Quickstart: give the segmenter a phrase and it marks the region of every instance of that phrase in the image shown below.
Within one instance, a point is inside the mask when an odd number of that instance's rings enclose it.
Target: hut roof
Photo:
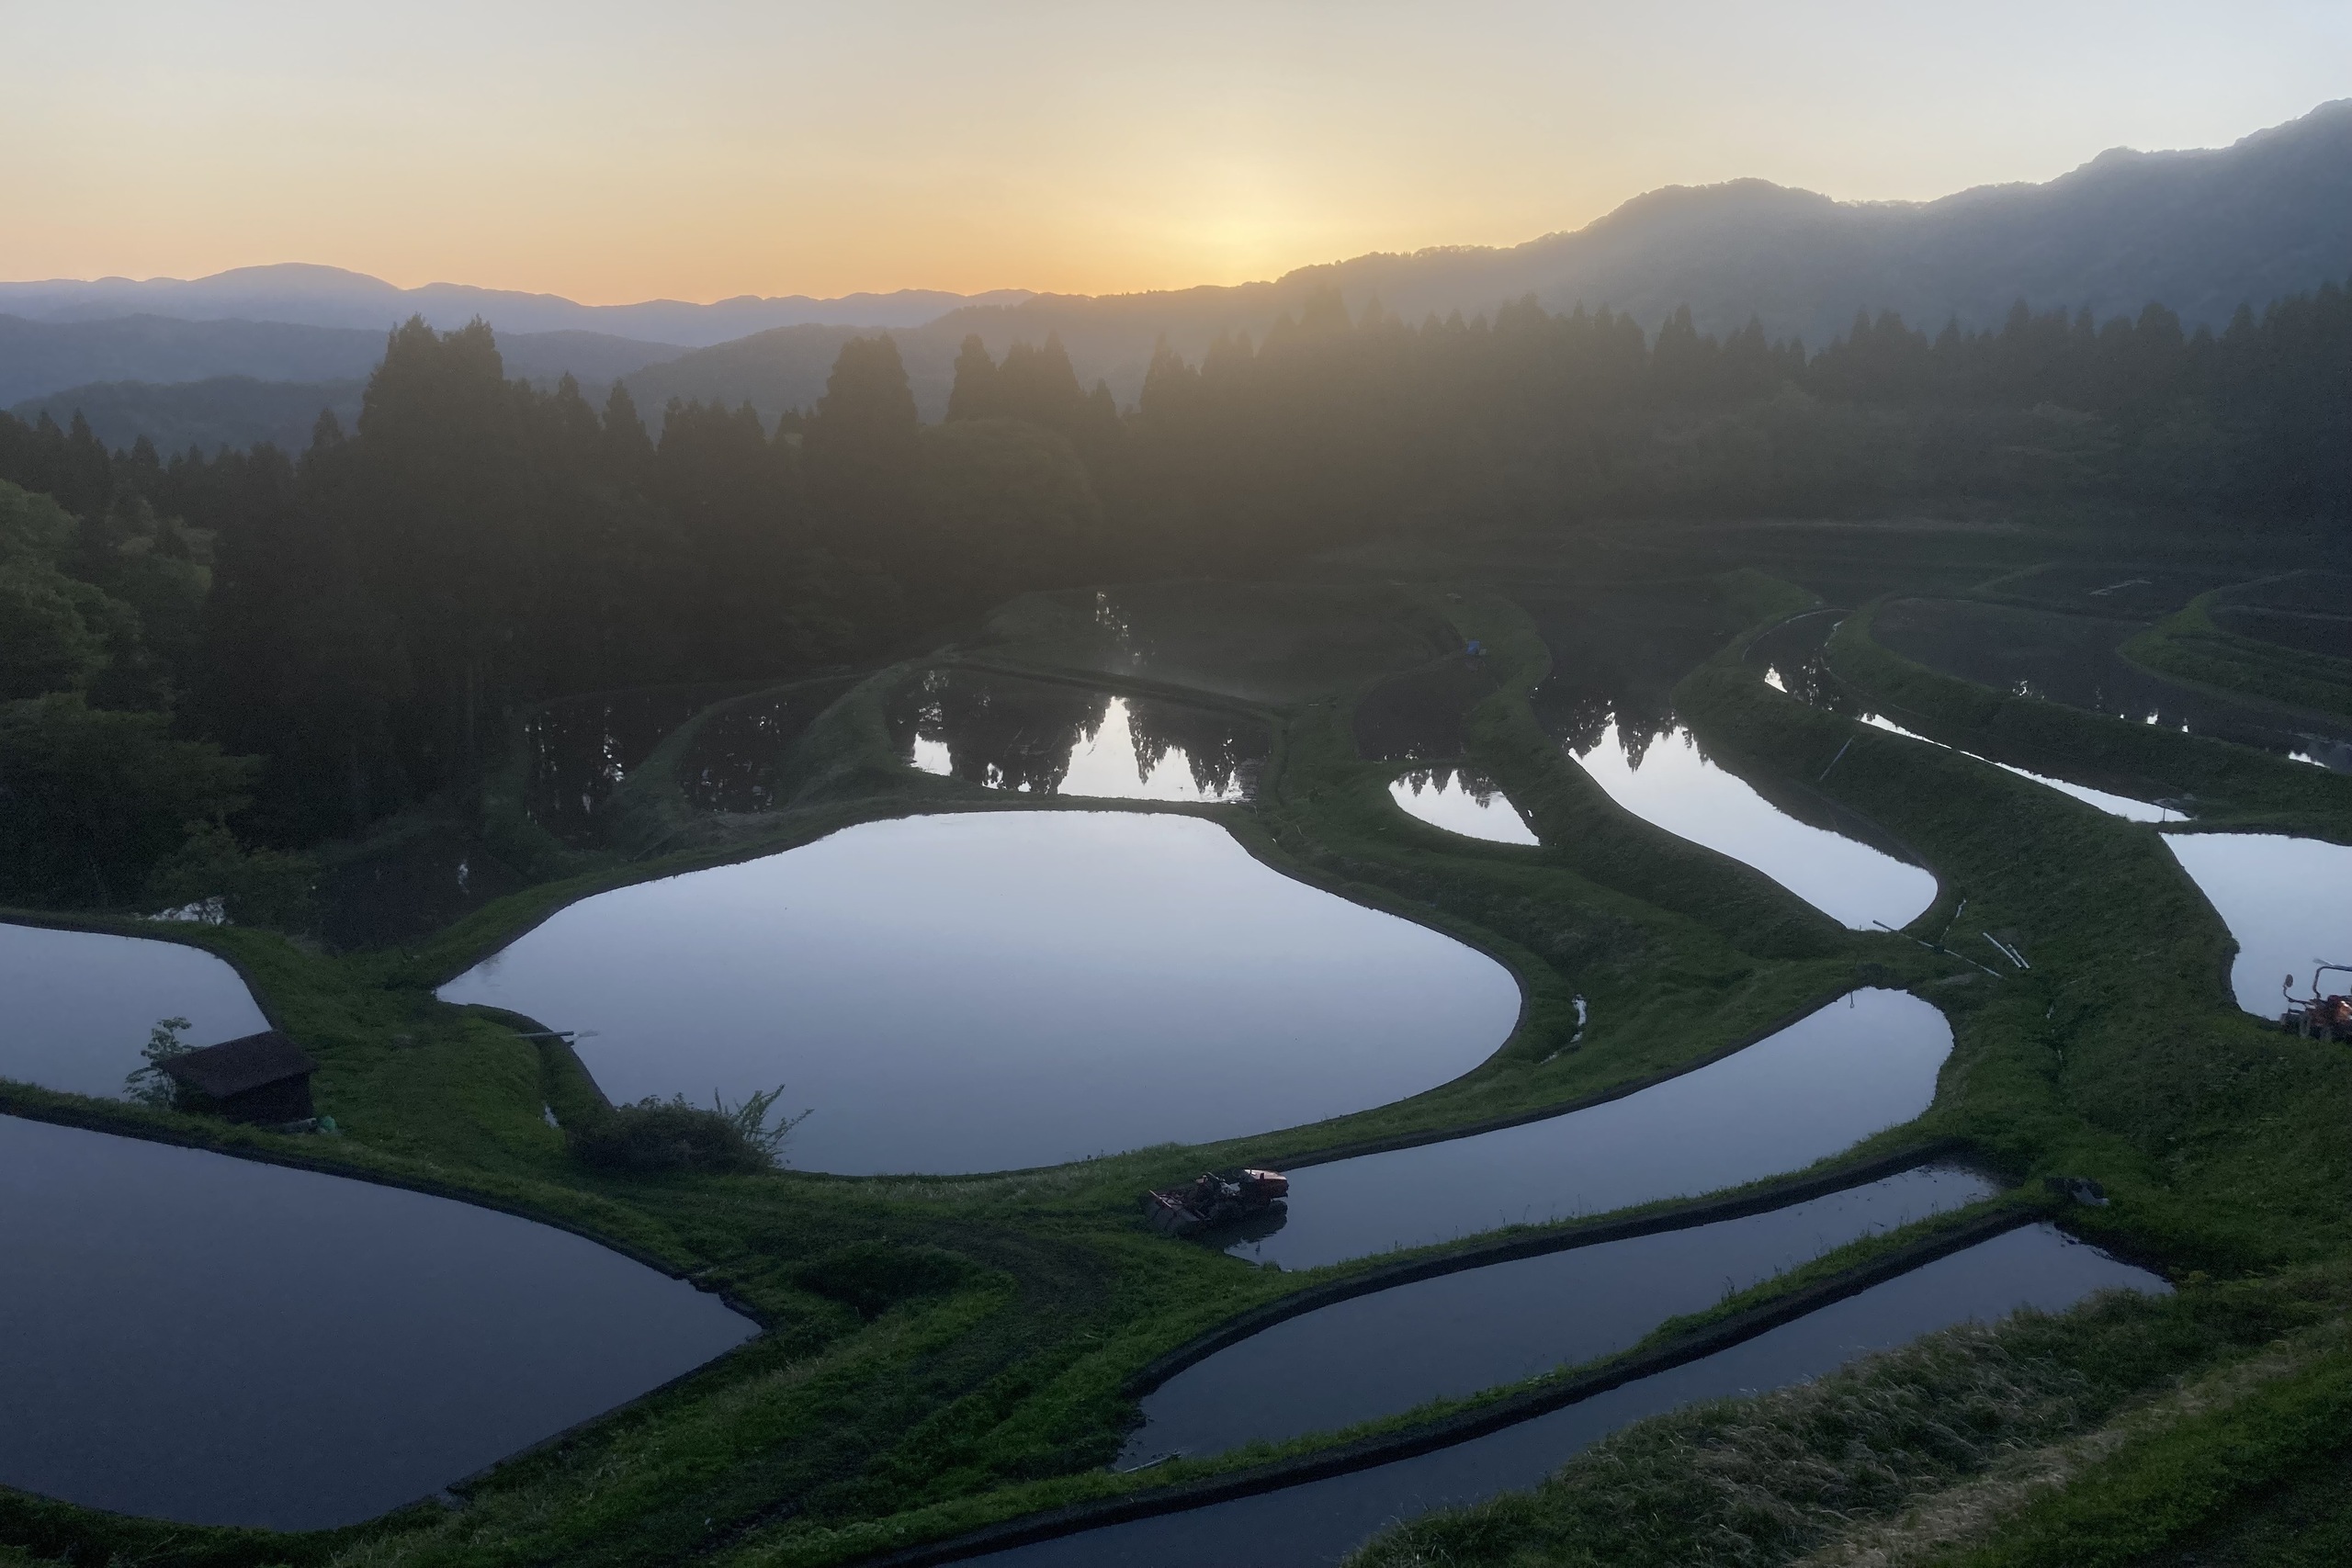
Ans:
[[[220,1100],[315,1071],[315,1064],[287,1036],[273,1029],[167,1058],[158,1065],[164,1074],[212,1099]]]

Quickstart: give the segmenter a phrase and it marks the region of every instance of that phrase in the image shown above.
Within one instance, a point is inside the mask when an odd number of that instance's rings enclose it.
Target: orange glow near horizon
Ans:
[[[0,0],[13,81],[0,124],[17,152],[0,174],[0,277],[198,276],[242,265],[308,260],[411,285],[445,280],[562,294],[587,303],[922,288],[1113,292],[1242,281],[1368,251],[1513,243],[1584,224],[1645,188],[1754,175],[1858,199],[1925,199],[1977,183],[2052,177],[2109,146],[2214,146],[2304,112],[2352,85],[2352,10],[2338,4],[2062,4],[1894,7],[1855,0],[1626,4],[1201,4],[1182,8],[1023,0],[986,7],[885,0],[859,6],[527,4],[37,6]]]

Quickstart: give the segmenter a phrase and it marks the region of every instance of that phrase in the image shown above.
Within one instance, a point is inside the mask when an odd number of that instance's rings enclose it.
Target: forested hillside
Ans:
[[[1131,412],[1081,383],[1057,339],[995,355],[975,335],[957,353],[944,423],[923,423],[898,348],[887,335],[846,341],[815,408],[771,424],[748,408],[674,401],[654,434],[624,385],[594,407],[569,378],[548,391],[511,377],[490,329],[396,331],[349,426],[323,415],[301,453],[110,451],[85,420],[0,421],[6,526],[0,587],[17,606],[0,658],[0,783],[10,797],[0,897],[121,906],[242,874],[225,823],[251,847],[292,848],[475,786],[518,706],[558,694],[652,682],[761,678],[875,657],[1021,592],[1113,578],[1256,571],[1328,547],[1397,533],[1556,526],[1603,517],[1856,514],[1898,506],[2081,508],[2202,530],[2341,530],[2352,498],[2352,296],[2335,284],[2191,333],[2164,306],[2108,319],[2018,306],[1997,330],[1926,334],[1885,312],[1814,354],[1751,325],[1719,338],[1678,311],[1655,335],[1615,311],[1552,313],[1531,299],[1484,319],[1413,324],[1326,291],[1263,337],[1221,336],[1196,363],[1163,346]]]

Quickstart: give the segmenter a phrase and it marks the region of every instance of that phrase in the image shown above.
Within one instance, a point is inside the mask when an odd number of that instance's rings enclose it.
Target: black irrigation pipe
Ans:
[[[1207,1506],[1375,1467],[1462,1443],[1721,1351],[1934,1261],[2041,1219],[2041,1210],[2012,1204],[1874,1258],[1833,1280],[1821,1281],[1605,1366],[1408,1429],[1360,1439],[1318,1452],[1189,1483],[1077,1504],[864,1560],[864,1568],[926,1568],[1117,1524]]]

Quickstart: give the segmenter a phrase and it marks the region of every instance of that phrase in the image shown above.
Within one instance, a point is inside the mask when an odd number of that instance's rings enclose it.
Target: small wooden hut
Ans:
[[[160,1069],[182,1089],[190,1106],[234,1121],[274,1125],[308,1120],[314,1115],[310,1079],[317,1066],[284,1033],[271,1030],[191,1051],[159,1063]]]

